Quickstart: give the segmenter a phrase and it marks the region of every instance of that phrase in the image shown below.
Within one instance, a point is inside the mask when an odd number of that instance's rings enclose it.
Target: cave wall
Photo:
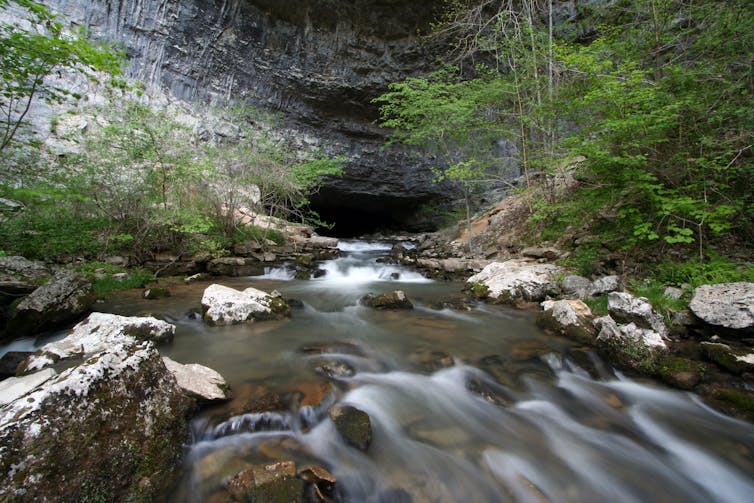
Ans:
[[[270,111],[278,112],[294,144],[319,147],[332,154],[346,154],[350,160],[344,178],[330,180],[313,204],[327,213],[365,208],[377,218],[416,227],[422,226],[411,214],[424,203],[448,200],[449,187],[431,182],[433,176],[425,162],[400,147],[383,148],[385,132],[373,124],[378,110],[369,101],[385,91],[387,84],[428,69],[432,58],[418,41],[417,32],[432,21],[438,1],[423,0],[48,0],[48,4],[75,24],[86,26],[93,36],[121,43],[128,56],[127,75],[165,90],[180,100],[225,105],[230,98],[249,100]]]

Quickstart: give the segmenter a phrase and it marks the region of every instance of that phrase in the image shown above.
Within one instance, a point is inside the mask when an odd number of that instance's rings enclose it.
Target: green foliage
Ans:
[[[669,261],[658,264],[653,275],[653,280],[663,285],[669,285],[679,287],[687,286],[693,289],[704,284],[710,284],[745,281],[754,282],[754,265],[737,263],[713,254],[709,260],[702,262],[691,260],[683,262]]]
[[[77,265],[76,270],[86,275],[93,283],[94,291],[98,298],[107,298],[113,291],[136,288],[143,288],[149,282],[154,280],[154,273],[141,269],[128,269],[103,262],[97,262],[95,261]],[[127,277],[122,279],[114,278],[113,275],[118,273],[127,273]]]
[[[663,315],[668,323],[672,320],[673,313],[684,310],[688,307],[689,298],[683,298],[676,299],[665,295],[666,286],[656,281],[650,280],[636,283],[631,286],[631,290],[634,295],[647,298],[654,310]]]
[[[589,297],[582,299],[585,303],[589,306],[593,313],[600,316],[604,316],[608,314],[608,299],[607,295],[601,295],[597,297]]]
[[[68,34],[61,20],[42,3],[29,0],[9,0],[25,10],[30,29],[20,24],[0,24],[0,113],[2,120],[0,127],[0,152],[8,147],[25,120],[33,100],[38,97],[53,102],[59,102],[70,98],[78,100],[81,96],[51,82],[49,77],[58,72],[72,71],[91,75],[95,70],[117,74],[120,70],[120,55],[108,46],[89,41],[84,30]],[[0,2],[0,8],[7,8],[9,1]]]
[[[591,243],[582,246],[577,249],[567,258],[563,260],[563,264],[567,267],[574,268],[579,275],[586,276],[591,276],[595,273],[596,268],[599,264],[599,244],[595,243]]]

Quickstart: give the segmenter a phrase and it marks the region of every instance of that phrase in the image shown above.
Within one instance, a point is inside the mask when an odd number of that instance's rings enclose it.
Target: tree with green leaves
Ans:
[[[78,97],[63,86],[56,83],[54,78],[58,73],[71,71],[92,75],[96,70],[115,74],[119,73],[121,60],[118,53],[108,46],[88,40],[85,31],[69,32],[58,17],[44,4],[31,0],[0,0],[0,8],[6,10],[14,3],[23,13],[25,23],[0,23],[0,152],[9,147],[27,118],[35,99],[58,101]]]

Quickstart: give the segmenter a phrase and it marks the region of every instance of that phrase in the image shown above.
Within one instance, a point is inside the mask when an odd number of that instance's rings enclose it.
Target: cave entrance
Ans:
[[[330,224],[333,228],[323,227],[317,229],[318,233],[334,237],[349,238],[378,233],[420,232],[436,230],[437,226],[435,222],[423,215],[426,201],[421,199],[414,199],[367,195],[341,194],[325,189],[311,200],[311,209],[315,211],[323,222]]]

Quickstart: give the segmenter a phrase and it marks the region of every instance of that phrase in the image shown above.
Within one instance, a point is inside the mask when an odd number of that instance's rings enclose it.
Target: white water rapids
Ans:
[[[754,426],[712,411],[694,395],[626,378],[603,364],[594,354],[565,339],[549,336],[534,326],[532,314],[497,306],[478,305],[467,311],[450,310],[443,301],[460,299],[461,284],[433,282],[404,267],[377,262],[391,246],[384,243],[351,242],[341,244],[342,257],[322,264],[325,276],[307,281],[294,280],[292,269],[271,269],[262,277],[221,280],[236,289],[250,285],[304,301],[304,309],[295,310],[290,320],[229,327],[209,327],[183,314],[196,305],[206,284],[187,286],[168,299],[148,302],[133,296],[107,307],[122,314],[157,314],[177,321],[176,341],[164,351],[179,362],[200,362],[224,374],[237,394],[231,404],[205,410],[192,423],[194,437],[186,456],[186,476],[171,498],[175,501],[208,501],[221,495],[228,478],[254,463],[285,459],[322,465],[337,478],[338,498],[351,502],[700,502],[748,503],[754,493]],[[326,412],[336,401],[368,412],[374,434],[366,453],[344,443]],[[358,299],[367,292],[385,292],[403,289],[417,308],[403,312],[374,311],[358,305]],[[326,388],[318,404],[285,399],[269,410],[251,410],[241,397],[308,396],[312,385]],[[345,366],[351,372],[329,379],[316,371],[322,360]],[[300,349],[312,345],[326,348],[314,353]]]

